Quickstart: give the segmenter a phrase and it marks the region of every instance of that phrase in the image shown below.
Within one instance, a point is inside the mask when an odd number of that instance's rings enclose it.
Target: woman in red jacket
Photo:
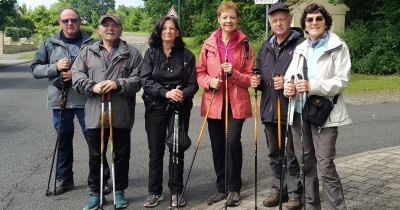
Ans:
[[[219,7],[217,11],[218,23],[220,24],[220,28],[214,32],[205,41],[196,67],[198,84],[204,88],[201,105],[201,115],[204,117],[214,93],[214,97],[207,120],[212,149],[214,166],[217,178],[216,183],[217,193],[210,197],[207,204],[211,205],[225,199],[225,177],[227,180],[227,192],[228,190],[227,203],[228,206],[237,206],[240,202],[240,191],[242,186],[241,173],[243,157],[242,156],[241,133],[243,124],[246,118],[252,117],[251,104],[250,97],[248,89],[252,75],[253,59],[252,49],[249,47],[247,39],[244,33],[237,29],[239,14],[239,10],[235,3],[231,2],[223,2]],[[227,175],[225,173],[225,106],[228,106],[228,156]],[[226,75],[228,78],[228,103],[225,102],[226,80]]]

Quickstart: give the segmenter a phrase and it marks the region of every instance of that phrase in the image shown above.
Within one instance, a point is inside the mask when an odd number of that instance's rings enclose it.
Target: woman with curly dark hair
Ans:
[[[344,199],[342,185],[334,163],[336,151],[335,146],[338,134],[338,127],[351,123],[351,121],[342,94],[343,90],[347,87],[349,81],[351,65],[350,57],[348,48],[344,41],[340,39],[337,35],[330,31],[332,24],[332,19],[328,12],[323,6],[313,3],[307,6],[304,10],[301,19],[301,27],[309,34],[309,38],[295,48],[292,61],[285,75],[285,80],[289,81],[294,74],[297,78],[294,84],[289,83],[285,83],[284,94],[295,104],[290,111],[292,117],[290,120],[296,157],[300,163],[304,164],[303,170],[305,178],[304,188],[307,209],[320,210],[321,206],[318,175],[321,177],[322,191],[326,208],[331,209],[343,210],[347,209]],[[316,97],[328,99],[334,103],[334,107],[325,123],[321,125],[302,119],[305,101]]]
[[[192,100],[198,89],[196,78],[196,67],[194,55],[185,47],[178,24],[177,19],[170,16],[164,16],[156,24],[151,34],[148,42],[150,47],[146,51],[141,67],[141,81],[144,92],[142,97],[145,105],[145,128],[147,133],[149,152],[149,178],[148,189],[149,195],[145,202],[144,207],[150,208],[156,206],[158,202],[164,199],[162,186],[163,178],[163,161],[169,122],[175,110],[179,110],[179,126],[183,126],[187,134],[189,126],[190,114],[193,104]],[[180,207],[186,204],[185,199],[180,197],[183,189],[184,151],[179,148],[177,161],[173,162],[173,149],[169,148],[170,155],[169,168],[169,177],[168,186],[172,195],[172,206],[176,207],[180,199]]]

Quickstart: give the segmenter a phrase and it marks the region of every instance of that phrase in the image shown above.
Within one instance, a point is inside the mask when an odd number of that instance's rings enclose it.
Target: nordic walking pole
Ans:
[[[257,210],[257,180],[258,182],[257,175],[257,152],[258,134],[258,124],[257,122],[258,112],[257,108],[258,104],[257,96],[258,97],[257,91],[257,87],[255,88],[254,89],[255,93],[254,102],[254,154],[255,160],[254,165],[255,175],[254,180],[255,178],[255,210]],[[259,72],[255,72],[256,75],[260,73]]]
[[[105,94],[102,94],[101,97],[101,140],[100,145],[101,143],[100,152],[101,156],[100,161],[100,201],[99,208],[102,209],[103,201],[103,172],[104,164],[103,166],[104,146],[104,128],[105,114],[105,110],[104,103]]]
[[[301,104],[300,120],[301,124],[301,143],[302,149],[301,160],[301,172],[303,176],[302,178],[303,180],[303,196],[304,202],[303,200],[304,206],[304,210],[306,210],[306,199],[305,194],[306,196],[305,189],[305,167],[304,150],[304,139],[303,126],[304,126],[302,114],[303,108],[303,102],[304,104],[303,97],[303,92],[299,92]],[[301,75],[302,74],[297,74],[298,79],[303,79]]]
[[[284,157],[282,158],[282,142],[281,119],[281,105],[280,96],[280,92],[281,91],[277,90],[277,113],[278,127],[277,125],[278,133],[278,140],[279,156],[279,160],[280,160],[283,165],[284,163]],[[283,190],[284,177],[281,176],[280,178],[279,205],[279,210],[282,210],[282,206]],[[279,73],[275,76],[280,77]]]
[[[282,163],[281,172],[281,176],[280,189],[284,189],[283,188],[283,181],[285,177],[286,169],[286,164],[287,158],[286,160],[287,152],[287,148],[289,132],[289,125],[291,109],[291,97],[289,97],[288,109],[287,113],[286,126],[285,137],[284,146],[284,150]],[[279,208],[282,209],[282,190],[280,192],[280,199]],[[289,83],[293,84],[294,82],[294,74],[289,82]]]
[[[228,107],[229,103],[228,96],[229,93],[228,88],[228,74],[226,71],[225,76],[225,181],[224,179],[225,183],[225,210],[227,210],[227,193],[228,195],[227,187],[228,161]],[[228,62],[228,61],[226,58],[226,62]]]
[[[177,103],[174,107],[174,126],[173,141],[173,145],[172,164],[172,179],[174,184],[176,184],[175,172],[176,168],[178,165],[178,156],[179,148],[178,150],[179,127],[179,114],[178,107]],[[172,190],[171,192],[171,196],[170,203],[171,209],[174,209],[173,205],[173,199]],[[178,195],[176,199],[177,201],[177,205],[178,207],[180,203],[178,202],[179,200]]]
[[[49,176],[48,181],[47,187],[45,195],[48,197],[54,195],[56,195],[56,184],[57,177],[58,168],[57,170],[58,162],[58,150],[60,137],[61,133],[62,117],[63,110],[65,109],[65,105],[67,100],[67,97],[68,89],[66,88],[64,83],[62,83],[61,98],[60,104],[59,119],[59,125],[58,129],[57,138],[55,146],[53,153],[51,167]],[[56,163],[55,176],[54,189],[52,193],[50,190],[50,184],[55,160],[56,158]],[[57,159],[56,157],[57,155]]]
[[[112,119],[112,106],[111,97],[111,93],[108,93],[108,108],[109,128],[110,128],[109,135],[110,149],[111,157],[111,169],[112,175],[113,193],[113,200],[114,208],[116,207],[115,190],[115,162],[114,157],[115,159],[114,146],[113,138]]]
[[[212,96],[209,104],[204,118],[203,121],[199,135],[197,140],[196,147],[191,163],[191,164],[187,177],[183,190],[181,194],[181,198],[183,198],[191,173],[195,158],[199,148],[202,138],[204,131],[205,126],[213,100],[214,100],[216,89],[213,89]],[[179,208],[180,201],[178,204],[178,210]]]

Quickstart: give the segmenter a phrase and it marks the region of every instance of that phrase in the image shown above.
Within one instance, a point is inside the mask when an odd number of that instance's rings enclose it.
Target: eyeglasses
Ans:
[[[77,23],[78,22],[78,18],[73,18],[69,19],[61,19],[61,22],[64,24],[68,24],[69,22],[73,23]]]
[[[312,23],[315,19],[316,22],[320,22],[324,20],[324,17],[322,16],[318,16],[314,18],[313,17],[309,17],[305,19],[307,23]]]

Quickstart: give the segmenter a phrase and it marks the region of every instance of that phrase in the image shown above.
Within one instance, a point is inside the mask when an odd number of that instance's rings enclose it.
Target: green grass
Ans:
[[[348,86],[343,93],[347,93],[351,94],[355,93],[372,92],[387,92],[400,91],[400,75],[383,76],[375,75],[367,75],[355,74],[351,74],[350,79]]]
[[[19,59],[33,59],[35,55],[35,52],[34,52],[27,54],[23,56],[19,57]]]

